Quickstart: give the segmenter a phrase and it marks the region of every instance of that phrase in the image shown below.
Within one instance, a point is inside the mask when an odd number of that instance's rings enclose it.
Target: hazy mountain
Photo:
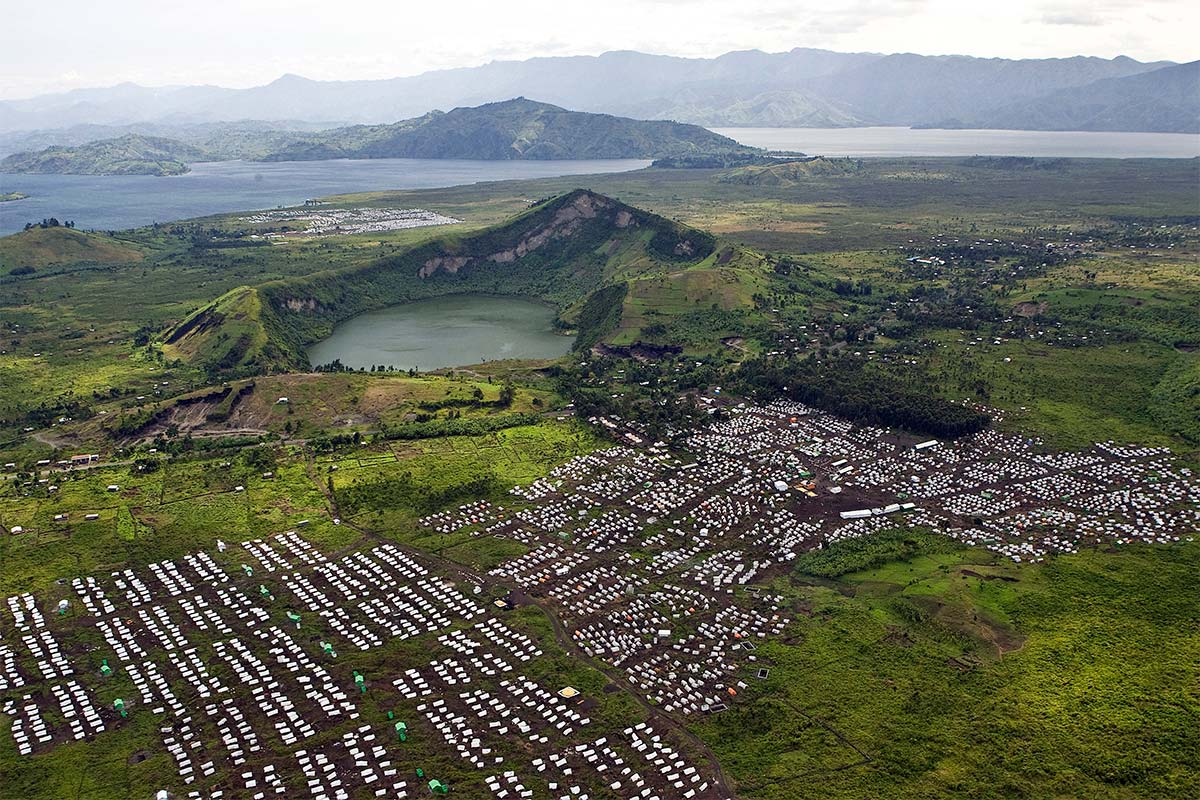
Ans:
[[[478,67],[434,71],[411,77],[357,81],[316,81],[289,74],[266,85],[242,90],[205,86],[148,88],[125,84],[105,89],[89,89],[0,103],[0,132],[88,124],[113,125],[153,122],[178,124],[238,120],[303,120],[310,123],[387,123],[420,115],[430,109],[480,105],[521,95],[574,109],[647,119],[670,119],[702,125],[933,125],[945,120],[967,121],[993,117],[995,112],[1105,80],[1156,72],[1170,63],[1142,63],[1126,57],[1017,60],[949,56],[889,55],[797,49],[782,53],[740,51],[709,59],[678,58],[623,51],[594,56],[541,58],[494,62]],[[1146,118],[1145,124],[1161,130],[1162,120]]]
[[[282,139],[272,144],[273,137],[280,137],[288,133],[317,131],[335,126],[325,123],[316,123],[291,120],[266,121],[258,120],[243,120],[230,122],[181,123],[161,122],[141,122],[118,125],[104,125],[84,124],[63,128],[13,132],[0,134],[0,156],[21,152],[38,150],[51,146],[75,147],[91,142],[116,138],[130,134],[174,139],[218,153],[235,153],[244,154],[252,150],[252,145],[261,147],[264,154],[282,144]],[[241,157],[241,155],[229,155],[217,157]]]
[[[131,134],[72,147],[57,146],[38,151],[12,154],[0,162],[0,171],[81,174],[179,174],[187,171],[187,162],[240,158],[271,161],[389,158],[449,158],[495,160],[529,159],[534,160],[639,158],[643,159],[748,156],[759,152],[699,126],[663,121],[648,121],[566,110],[553,105],[518,98],[483,106],[431,112],[419,117],[387,125],[344,127],[313,133],[220,126],[210,137],[191,144],[172,139]]]
[[[81,89],[35,97],[30,99],[0,102],[0,131],[29,130],[66,127],[85,124],[106,125],[120,125],[142,121],[166,121],[176,116],[195,121],[212,121],[235,118],[191,116],[195,109],[219,103],[220,99],[237,95],[239,90],[208,86],[162,87],[143,87],[128,82],[113,87]]]
[[[691,89],[626,107],[625,114],[640,119],[659,113],[662,118],[682,120],[700,120],[705,125],[715,127],[854,127],[873,124],[872,119],[840,103],[795,90],[779,89],[753,94]]]
[[[175,140],[131,134],[119,138],[88,143],[77,147],[53,147],[35,152],[13,154],[0,161],[0,172],[111,175],[133,174],[160,175],[182,174],[188,171],[187,162],[203,160],[207,154],[202,150]]]
[[[814,80],[807,89],[823,97],[833,97],[868,118],[890,125],[920,125],[951,118],[965,119],[975,116],[982,110],[1020,102],[1072,87],[1081,87],[1103,78],[1128,76],[1156,69],[1162,64],[1146,64],[1124,57],[1109,60],[1083,57],[1033,60],[984,59],[961,56],[929,57],[900,53]]]
[[[1079,88],[1060,90],[1033,100],[1009,104],[973,118],[967,127],[1014,129],[1107,131],[1151,131],[1200,133],[1200,60],[1127,77],[1100,80]],[[944,127],[955,127],[957,121],[948,121]]]
[[[357,126],[297,137],[294,143],[266,156],[266,160],[306,160],[336,158],[457,158],[499,160],[518,159],[544,160],[565,159],[653,158],[749,152],[750,148],[698,126],[662,121],[648,121],[566,110],[554,105],[519,98],[470,108],[457,108],[447,113],[433,112],[415,119],[382,126]]]

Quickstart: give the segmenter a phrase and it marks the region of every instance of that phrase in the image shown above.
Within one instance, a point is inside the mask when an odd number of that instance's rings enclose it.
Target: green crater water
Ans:
[[[547,359],[562,356],[570,349],[573,339],[553,332],[554,309],[539,302],[522,298],[475,295],[452,295],[398,305],[359,315],[337,326],[329,337],[311,346],[307,353],[313,365],[322,365],[338,359],[347,367],[368,369],[373,365],[392,366],[399,370],[414,368],[423,371],[446,367],[470,365],[498,359]]]

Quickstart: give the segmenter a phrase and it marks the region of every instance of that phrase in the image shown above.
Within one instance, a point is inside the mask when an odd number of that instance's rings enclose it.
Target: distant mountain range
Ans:
[[[961,123],[953,119],[944,120],[940,127],[1014,128],[1036,130],[1137,131],[1200,132],[1200,60],[1125,77],[1100,80],[1077,88],[1061,89],[1041,97],[996,108]]]
[[[21,173],[172,175],[187,172],[189,162],[238,158],[267,161],[297,161],[339,159],[402,158],[507,160],[604,159],[669,159],[680,162],[706,159],[750,161],[760,152],[699,126],[663,121],[648,121],[573,111],[521,98],[481,106],[431,112],[420,117],[386,125],[342,127],[314,133],[240,128],[208,130],[208,136],[194,137],[192,142],[133,134],[71,146],[53,146],[42,150],[14,153],[0,161],[0,172]]]
[[[356,81],[316,81],[289,74],[269,84],[242,90],[205,86],[145,88],[131,84],[69,92],[0,103],[0,134],[86,125],[159,127],[124,131],[163,135],[162,126],[185,126],[226,121],[299,121],[302,125],[380,124],[420,116],[430,109],[474,106],[523,95],[572,109],[644,119],[668,119],[708,126],[789,126],[814,127],[882,125],[1200,132],[1200,82],[1195,79],[1197,64],[1143,63],[1126,57],[1017,60],[904,54],[846,53],[799,48],[785,53],[734,52],[712,59],[690,59],[623,51],[600,55],[494,62],[478,67],[435,71],[404,78]]]

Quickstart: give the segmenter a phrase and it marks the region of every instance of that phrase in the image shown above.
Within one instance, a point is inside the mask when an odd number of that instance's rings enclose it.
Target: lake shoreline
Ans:
[[[115,231],[216,215],[297,206],[310,199],[358,192],[445,188],[483,183],[632,171],[649,166],[650,160],[487,161],[444,159],[366,159],[358,160],[280,162],[221,161],[195,163],[187,174],[168,176],[130,175],[107,176],[0,173],[0,183],[6,190],[30,195],[21,204],[0,204],[0,236],[21,231],[26,223],[50,217],[73,220],[81,230]]]

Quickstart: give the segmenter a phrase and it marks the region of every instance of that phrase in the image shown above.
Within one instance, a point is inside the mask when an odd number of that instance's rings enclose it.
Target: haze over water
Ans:
[[[79,229],[115,230],[227,212],[296,205],[307,199],[349,192],[445,187],[479,182],[627,171],[649,165],[648,160],[487,161],[477,160],[373,159],[262,163],[239,161],[194,163],[190,173],[175,177],[0,174],[0,192],[20,192],[30,196],[24,200],[0,203],[0,236],[21,230],[26,223],[49,217],[74,221]]]
[[[867,127],[863,128],[713,128],[716,132],[747,145],[782,150],[796,150],[812,155],[863,157],[929,157],[985,155],[1008,156],[1101,158],[1189,158],[1200,156],[1200,136],[1192,134],[1129,132],[913,129],[901,127]]]
[[[21,192],[30,196],[20,201],[0,203],[0,236],[19,231],[26,223],[49,217],[75,221],[80,229],[116,230],[219,213],[295,205],[306,199],[348,192],[445,187],[479,182],[618,172],[643,168],[650,163],[644,160],[496,161],[403,159],[373,159],[266,163],[237,161],[192,164],[192,172],[181,176],[0,175],[0,192]],[[722,128],[713,130],[748,145],[817,155],[863,157],[925,157],[991,155],[1106,158],[1190,158],[1200,156],[1200,135],[1172,133],[913,129],[898,127],[862,128]]]

